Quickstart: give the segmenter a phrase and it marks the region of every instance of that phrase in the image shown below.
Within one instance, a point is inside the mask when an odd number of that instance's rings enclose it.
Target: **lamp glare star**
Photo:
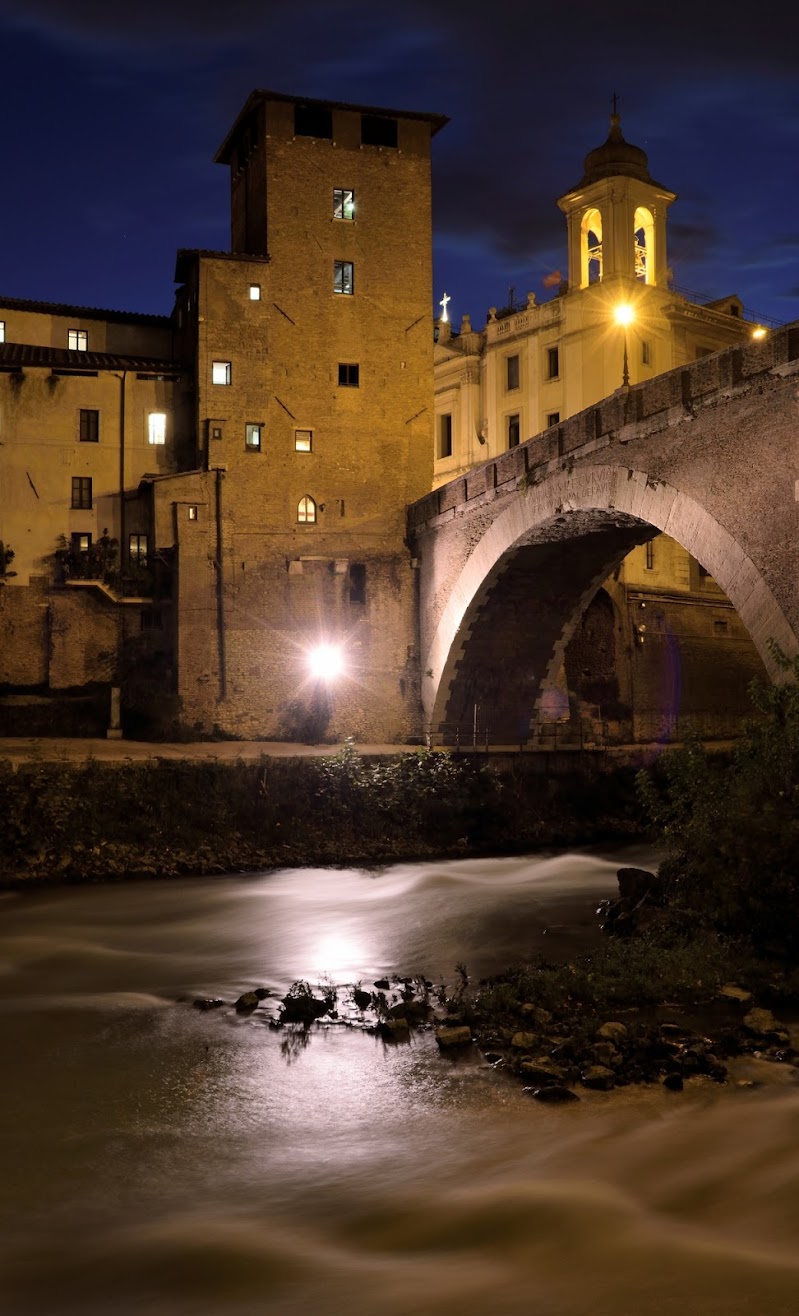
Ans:
[[[342,674],[344,669],[343,655],[340,647],[327,643],[321,643],[308,653],[308,664],[311,676],[317,680],[332,681]]]

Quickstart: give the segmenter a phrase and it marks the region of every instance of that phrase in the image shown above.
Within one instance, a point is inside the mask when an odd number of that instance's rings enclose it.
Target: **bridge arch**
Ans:
[[[761,572],[727,529],[697,500],[665,480],[624,465],[582,463],[574,469],[553,474],[516,496],[490,523],[476,542],[448,591],[436,623],[422,653],[422,689],[426,722],[434,731],[459,717],[458,707],[513,687],[515,697],[505,699],[505,722],[513,722],[513,707],[542,708],[554,685],[571,634],[594,593],[632,548],[662,531],[681,545],[709,571],[739,614],[772,680],[781,676],[766,645],[771,637],[790,655],[799,651],[797,638]],[[519,725],[506,727],[509,739],[519,739]],[[532,579],[543,582],[537,595],[529,590]],[[563,572],[568,542],[570,570]]]

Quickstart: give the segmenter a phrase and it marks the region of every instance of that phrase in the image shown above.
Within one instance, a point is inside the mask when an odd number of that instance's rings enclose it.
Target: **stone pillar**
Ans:
[[[110,715],[109,726],[107,732],[107,739],[121,739],[123,735],[120,719],[120,687],[111,687],[110,694]]]

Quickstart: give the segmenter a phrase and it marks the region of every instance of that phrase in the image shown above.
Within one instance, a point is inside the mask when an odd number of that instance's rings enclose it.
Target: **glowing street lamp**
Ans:
[[[761,340],[766,337],[767,332],[766,327],[758,325],[753,328],[751,335],[752,339],[757,340]]]
[[[634,311],[631,305],[627,303],[620,303],[615,307],[614,316],[616,323],[622,327],[624,348],[623,361],[623,372],[622,387],[629,387],[630,380],[629,375],[628,349],[627,342],[627,328],[633,321],[635,317]]]
[[[310,674],[315,679],[329,683],[334,681],[344,672],[344,660],[342,651],[339,646],[328,643],[321,643],[309,651],[307,657]]]

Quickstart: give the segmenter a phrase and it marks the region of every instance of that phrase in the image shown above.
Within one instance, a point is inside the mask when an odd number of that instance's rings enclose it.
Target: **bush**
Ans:
[[[740,741],[727,763],[712,762],[698,743],[662,757],[656,771],[638,774],[639,791],[670,852],[660,871],[667,880],[672,917],[729,935],[748,938],[763,953],[795,953],[799,948],[799,658],[788,659],[773,642],[770,648],[786,679],[774,685],[753,684],[750,690],[759,718],[747,724]]]

